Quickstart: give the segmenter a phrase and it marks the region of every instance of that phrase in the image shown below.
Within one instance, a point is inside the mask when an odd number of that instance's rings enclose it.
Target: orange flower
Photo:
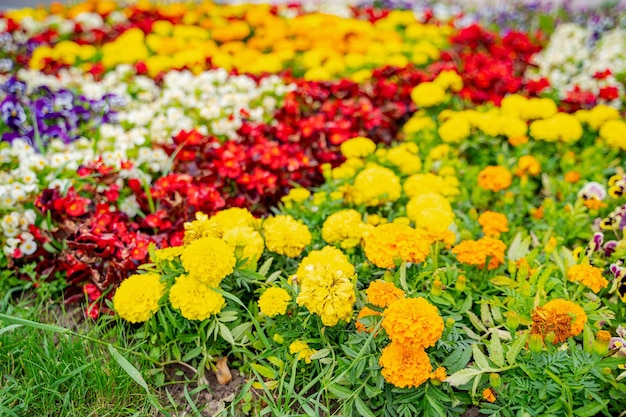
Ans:
[[[418,387],[429,379],[432,371],[432,366],[429,358],[425,351],[420,348],[416,349],[404,346],[399,343],[393,342],[382,350],[382,354],[378,362],[382,367],[382,374],[386,381],[400,388],[411,387]]]
[[[431,373],[430,378],[430,379],[434,379],[443,382],[447,377],[446,369],[443,367],[438,367],[435,371]]]
[[[490,388],[486,388],[483,392],[482,394],[484,399],[487,401],[491,403],[494,403],[496,400],[495,394],[493,390]]]
[[[486,236],[499,237],[501,233],[509,231],[508,226],[508,219],[504,214],[490,211],[486,211],[479,216],[478,221],[482,228],[483,232]]]
[[[593,197],[591,198],[585,199],[583,203],[588,209],[594,210],[598,210],[601,208],[607,207],[607,205],[602,201],[597,198]]]
[[[529,141],[527,136],[519,136],[515,137],[512,137],[508,138],[508,141],[511,146],[517,146],[528,143],[528,141]]]
[[[426,348],[434,345],[441,337],[444,327],[443,321],[436,307],[423,298],[402,298],[392,302],[383,314],[382,326],[391,340],[409,348]]]
[[[531,214],[533,218],[538,220],[543,219],[544,215],[544,208],[543,206],[539,206],[539,207],[535,209],[531,209]]]
[[[550,301],[543,306],[535,309],[532,316],[533,323],[531,333],[540,335],[545,340],[548,335],[550,340],[554,344],[563,343],[567,338],[579,335],[582,331],[587,320],[587,316],[582,308],[573,302],[561,299],[555,299]]]
[[[488,166],[478,173],[478,184],[481,188],[495,192],[503,190],[509,187],[512,181],[512,175],[507,169],[501,166]]]
[[[465,240],[458,244],[452,251],[457,257],[457,260],[464,264],[476,266],[483,269],[489,257],[488,269],[494,269],[504,262],[504,253],[506,246],[501,240],[486,236],[476,241],[472,240]]]
[[[578,282],[590,288],[595,294],[602,288],[606,288],[609,282],[602,275],[602,271],[600,268],[594,267],[588,264],[577,264],[570,267],[567,272],[567,277],[570,282]]]
[[[574,184],[580,180],[581,176],[577,171],[568,171],[564,176],[565,181],[571,184]]]
[[[378,226],[365,236],[363,243],[366,257],[375,265],[382,268],[394,268],[396,261],[403,261],[407,262],[420,263],[424,261],[430,252],[430,243],[422,232],[407,225],[396,223],[386,223]]]
[[[541,166],[538,161],[534,156],[530,155],[526,155],[519,158],[517,170],[515,171],[515,175],[520,177],[525,175],[536,176],[541,172]]]
[[[384,308],[388,307],[392,302],[404,297],[405,295],[404,291],[396,287],[393,283],[380,280],[370,282],[370,285],[366,291],[367,298],[370,303],[376,306]]]
[[[375,316],[381,316],[381,313],[372,309],[368,307],[364,307],[358,312],[357,319],[355,325],[357,332],[365,332],[370,333],[373,331],[373,327],[368,327],[360,321],[361,318]]]

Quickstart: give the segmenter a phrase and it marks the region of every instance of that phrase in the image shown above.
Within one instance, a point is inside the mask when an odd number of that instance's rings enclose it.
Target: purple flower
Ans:
[[[3,84],[0,88],[4,91],[11,95],[16,95],[21,96],[25,94],[26,90],[26,84],[23,82],[18,80],[14,77],[12,77]]]
[[[0,113],[3,121],[8,127],[14,131],[20,131],[24,130],[24,124],[26,121],[27,117],[24,109],[17,99],[13,96],[7,96],[0,105]]]

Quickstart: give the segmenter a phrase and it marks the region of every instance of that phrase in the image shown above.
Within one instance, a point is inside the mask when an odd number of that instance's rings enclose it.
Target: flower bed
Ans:
[[[112,2],[89,1],[74,6],[4,11],[0,16],[4,49],[0,67],[1,161],[0,206],[0,265],[7,270],[0,287],[9,291],[26,281],[61,283],[64,304],[81,304],[89,320],[111,319],[155,365],[140,371],[158,388],[166,383],[165,363],[192,369],[198,382],[214,370],[220,383],[228,383],[231,368],[247,378],[221,415],[305,415],[427,416],[458,415],[475,406],[486,415],[616,415],[624,409],[626,351],[624,262],[626,121],[622,109],[625,100],[620,29],[610,28],[593,44],[587,31],[567,22],[550,34],[503,27],[495,31],[460,14],[444,21],[439,14],[362,5],[341,9],[342,16],[314,12],[302,6],[175,4],[156,6],[142,1],[123,8]],[[531,14],[528,21],[548,16]]]

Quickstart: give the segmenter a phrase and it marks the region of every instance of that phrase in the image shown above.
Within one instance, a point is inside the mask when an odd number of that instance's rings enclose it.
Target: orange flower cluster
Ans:
[[[486,236],[478,240],[465,240],[458,244],[452,251],[457,257],[458,261],[464,264],[477,266],[483,268],[486,264],[489,258],[488,269],[495,269],[504,262],[504,253],[506,249],[506,245],[501,241],[492,237]]]
[[[483,189],[497,192],[506,189],[511,185],[512,179],[512,175],[506,168],[499,166],[488,166],[478,173],[478,185]]]
[[[583,331],[584,325],[587,321],[587,316],[582,308],[573,302],[561,299],[555,299],[550,301],[543,306],[535,309],[532,316],[533,323],[532,325],[531,334],[538,334],[545,340],[547,335],[552,343],[556,344],[564,342],[567,338],[579,335]]]
[[[508,219],[504,214],[490,211],[486,211],[479,216],[478,221],[482,228],[483,232],[486,236],[495,237],[499,237],[501,233],[509,231],[508,226]]]
[[[578,264],[570,267],[567,272],[567,277],[570,282],[578,282],[590,288],[595,293],[608,286],[608,280],[603,277],[601,269],[587,264]]]
[[[370,233],[364,237],[364,247],[366,257],[375,265],[382,268],[392,268],[396,265],[395,261],[400,261],[416,263],[420,263],[424,261],[430,252],[431,242],[423,232],[415,229],[407,225],[396,223],[386,223],[378,226]]]
[[[396,287],[393,283],[380,280],[372,282],[366,291],[368,302],[376,306],[384,308],[388,307],[393,302],[404,297],[405,295],[404,291]]]
[[[432,371],[432,367],[429,357],[423,349],[413,349],[397,343],[392,343],[384,348],[379,363],[383,367],[382,374],[385,380],[400,388],[411,387],[418,387],[430,378]]]

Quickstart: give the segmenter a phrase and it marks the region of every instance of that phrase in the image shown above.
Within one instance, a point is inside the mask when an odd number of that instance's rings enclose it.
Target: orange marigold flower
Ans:
[[[430,379],[434,379],[443,382],[447,377],[446,369],[443,367],[438,367],[435,371],[431,373],[430,378]]]
[[[422,297],[416,298],[402,298],[392,302],[383,314],[382,326],[391,340],[409,348],[426,348],[434,345],[441,337],[444,327],[444,323],[439,313],[437,308]]]
[[[608,286],[609,281],[602,276],[602,269],[586,264],[577,264],[570,267],[567,271],[567,277],[570,282],[578,282],[590,288],[595,293]]]
[[[380,280],[370,282],[370,285],[366,291],[367,298],[370,303],[376,306],[384,308],[388,307],[392,302],[404,297],[405,295],[404,291],[396,287],[393,283]]]
[[[581,176],[577,171],[568,171],[564,176],[565,181],[571,184],[574,184],[580,180]]]
[[[360,321],[361,318],[373,316],[381,316],[381,313],[372,309],[368,307],[364,307],[358,312],[357,319],[355,325],[357,332],[365,332],[370,333],[375,329],[371,327],[368,327]]]
[[[484,399],[487,401],[491,403],[494,403],[496,400],[495,394],[493,390],[490,388],[486,388],[483,392],[482,394]]]
[[[517,168],[515,175],[520,177],[524,175],[536,176],[540,174],[541,170],[541,165],[535,157],[531,155],[526,155],[519,158]]]
[[[544,209],[543,205],[535,209],[531,209],[531,211],[530,211],[533,218],[538,220],[543,219],[544,215]]]
[[[423,349],[416,349],[404,346],[399,343],[393,342],[383,349],[379,362],[382,367],[382,374],[386,381],[400,388],[410,387],[418,387],[429,379],[432,371],[432,367],[429,357]]]
[[[516,137],[512,137],[508,138],[508,141],[511,146],[517,146],[528,143],[528,141],[529,141],[527,136],[514,136]]]
[[[482,228],[483,232],[486,236],[499,237],[501,233],[509,231],[508,226],[508,219],[504,214],[490,211],[486,211],[479,216],[478,221]]]
[[[511,173],[505,168],[501,166],[488,166],[478,173],[478,185],[483,189],[497,192],[506,189],[511,185],[512,179]]]
[[[603,342],[609,342],[612,337],[611,333],[605,330],[599,330],[596,336],[596,340]]]
[[[579,335],[582,331],[587,320],[587,316],[582,308],[573,302],[561,299],[555,299],[550,301],[543,306],[535,309],[532,316],[533,323],[531,331],[531,334],[537,334],[544,338],[549,334],[554,344],[565,342],[567,338]]]
[[[583,203],[588,209],[594,210],[598,210],[601,208],[607,207],[607,204],[597,198],[593,197],[584,200]]]
[[[464,264],[476,266],[483,269],[489,257],[488,269],[494,269],[504,262],[504,253],[506,249],[506,245],[501,241],[491,237],[486,236],[476,241],[472,240],[466,240],[457,245],[452,251],[457,257],[458,261]]]
[[[430,252],[430,242],[423,233],[407,225],[396,223],[387,223],[378,226],[365,236],[363,243],[366,257],[375,265],[382,268],[394,268],[396,260],[401,261],[417,263],[423,262]]]

